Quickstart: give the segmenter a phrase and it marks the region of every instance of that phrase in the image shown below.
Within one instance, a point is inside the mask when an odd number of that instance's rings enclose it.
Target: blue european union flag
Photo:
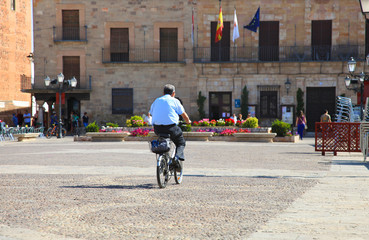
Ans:
[[[256,13],[250,23],[246,26],[243,27],[245,28],[252,31],[257,32],[257,29],[260,25],[260,7],[259,7]]]

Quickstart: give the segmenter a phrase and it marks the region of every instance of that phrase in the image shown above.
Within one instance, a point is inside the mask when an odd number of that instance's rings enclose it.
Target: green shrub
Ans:
[[[247,121],[243,122],[242,127],[249,128],[258,128],[258,119],[255,117],[251,117],[247,119],[245,120]]]
[[[146,124],[141,116],[134,115],[136,116],[132,116],[130,119],[126,120],[126,123],[127,127],[138,127],[147,126],[147,122]]]
[[[96,121],[93,121],[95,122],[89,124],[86,128],[86,132],[99,132],[99,128],[100,129],[98,125],[97,126]]]
[[[291,125],[287,123],[281,121],[277,119],[272,123],[272,132],[277,134],[277,136],[282,137],[286,136],[290,129],[291,129]]]
[[[115,128],[119,127],[119,125],[118,124],[109,122],[110,123],[106,123],[106,127],[107,126]]]

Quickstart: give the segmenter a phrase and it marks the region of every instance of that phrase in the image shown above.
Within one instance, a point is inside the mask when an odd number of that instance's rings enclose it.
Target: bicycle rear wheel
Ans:
[[[52,137],[53,133],[52,128],[49,128],[47,131],[45,137],[46,135],[46,138],[50,139]]]
[[[161,154],[158,156],[157,165],[157,181],[160,188],[165,188],[167,184],[169,177],[169,171],[166,156]]]

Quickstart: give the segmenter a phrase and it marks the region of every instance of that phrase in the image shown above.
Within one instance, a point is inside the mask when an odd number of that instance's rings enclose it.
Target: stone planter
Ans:
[[[22,134],[13,134],[14,137],[18,139],[19,142],[24,141],[28,141],[35,140],[38,136],[39,138],[40,133],[24,133]]]
[[[87,131],[86,136],[91,138],[91,141],[96,142],[108,142],[112,141],[116,142],[120,141],[124,141],[125,138],[129,136],[129,133],[125,132],[88,132]]]
[[[276,133],[234,133],[233,135],[236,139],[236,141],[253,142],[273,142],[273,140],[276,135]]]
[[[233,141],[233,142],[237,139],[233,136],[211,136],[213,137],[209,137],[209,141],[228,141],[226,142]]]
[[[213,132],[183,132],[183,137],[184,135],[185,140],[192,141],[207,141],[210,139],[208,138],[213,136]]]
[[[227,129],[246,129],[252,133],[256,132],[259,133],[271,133],[271,127],[267,127],[253,128],[242,128],[235,126],[218,126],[208,127],[192,126],[192,131],[195,131],[199,129],[205,130],[206,129],[215,129],[219,132],[220,132]]]
[[[294,143],[298,141],[299,141],[299,136],[292,136],[278,137],[276,136],[273,140],[273,142],[294,142]]]

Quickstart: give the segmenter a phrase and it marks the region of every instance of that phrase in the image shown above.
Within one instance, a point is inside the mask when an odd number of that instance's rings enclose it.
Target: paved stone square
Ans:
[[[368,165],[363,162],[360,154],[338,154],[337,158],[328,153],[324,157],[315,152],[312,137],[296,143],[204,142],[187,141],[184,181],[182,185],[175,185],[173,178],[165,189],[159,189],[156,182],[155,154],[150,153],[147,142],[74,142],[70,136],[63,139],[38,139],[33,142],[0,142],[0,240],[31,239],[235,239],[366,239],[369,234],[367,220],[369,216]]]

